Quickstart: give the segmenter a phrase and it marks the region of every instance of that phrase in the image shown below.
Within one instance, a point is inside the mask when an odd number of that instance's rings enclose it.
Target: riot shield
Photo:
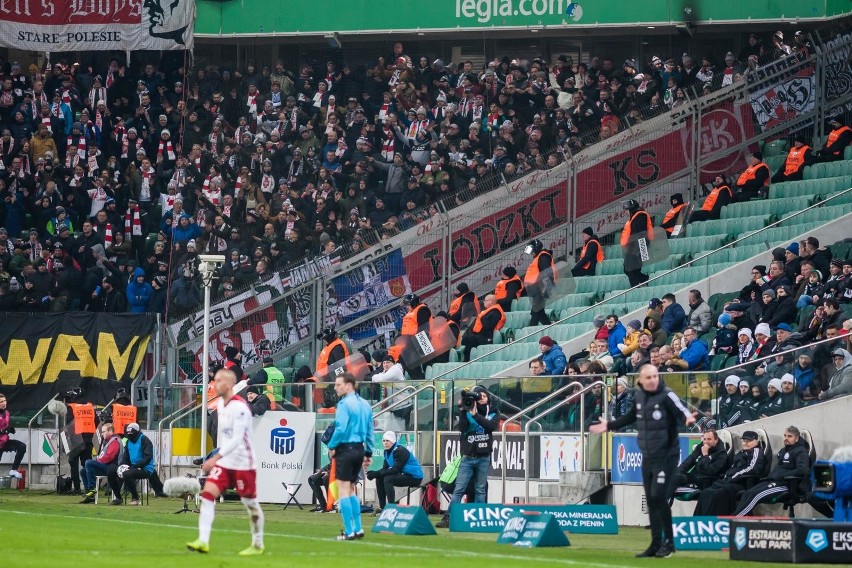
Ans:
[[[318,382],[327,382],[331,383],[335,382],[336,377],[348,372],[354,375],[357,381],[363,380],[369,372],[369,367],[364,357],[359,351],[352,355],[328,365],[324,371],[317,370],[316,378]]]
[[[680,211],[676,219],[676,223],[672,230],[670,238],[677,238],[685,236],[686,232],[686,227],[693,211],[693,203],[687,203]]]
[[[461,330],[465,330],[475,322],[478,312],[475,304],[471,302],[467,302],[461,306],[459,326]]]
[[[539,311],[545,309],[565,296],[572,293],[577,289],[569,267],[563,266],[560,270],[553,267],[541,271],[535,283],[525,286],[526,293],[531,302],[531,311]]]
[[[396,338],[395,346],[399,352],[399,356],[406,369],[412,369],[418,367],[447,352],[456,344],[456,338],[444,317],[437,317],[419,327],[417,333],[413,335],[401,335]]]
[[[648,265],[654,264],[668,259],[670,255],[667,235],[664,229],[658,227],[653,229],[651,235],[644,231],[631,235],[626,246],[622,246],[624,259],[624,269],[628,271],[640,269]]]

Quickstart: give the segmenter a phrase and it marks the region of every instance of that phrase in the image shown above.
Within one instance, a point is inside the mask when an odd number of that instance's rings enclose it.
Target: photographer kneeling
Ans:
[[[475,503],[487,503],[487,477],[492,449],[492,433],[498,428],[499,420],[497,414],[490,406],[490,395],[485,387],[477,386],[470,390],[463,389],[459,403],[460,416],[457,427],[460,433],[460,449],[462,457],[460,463],[450,506],[460,502],[471,479],[475,479]],[[447,513],[436,526],[440,528],[449,528],[449,517]]]
[[[382,469],[375,471],[368,471],[366,475],[368,479],[376,481],[376,487],[380,510],[385,509],[387,502],[396,503],[395,487],[419,487],[423,480],[423,470],[418,460],[408,449],[398,444],[396,434],[391,431],[386,431],[381,439],[384,449],[384,461]]]

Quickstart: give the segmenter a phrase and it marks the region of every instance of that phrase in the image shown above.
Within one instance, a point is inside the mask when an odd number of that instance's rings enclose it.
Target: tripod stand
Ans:
[[[190,493],[184,493],[182,496],[183,500],[183,504],[182,509],[178,510],[173,514],[189,513],[191,512],[196,513],[200,512],[196,506],[191,510],[188,506],[188,502],[190,497]]]

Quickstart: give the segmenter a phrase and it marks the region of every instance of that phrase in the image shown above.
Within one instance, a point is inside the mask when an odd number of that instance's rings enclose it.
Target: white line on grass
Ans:
[[[455,550],[450,551],[445,548],[434,548],[422,546],[414,546],[406,544],[403,550],[436,553],[445,556],[464,556],[500,560],[538,563],[545,561],[549,563],[573,566],[585,566],[597,568],[629,568],[624,565],[615,564],[593,563],[560,558],[535,558],[524,556],[504,554]],[[91,521],[101,523],[104,519],[84,516],[41,513],[26,511],[6,510],[5,513],[32,516]],[[109,519],[110,522],[135,525],[191,530],[195,531],[197,527],[191,526],[120,519]],[[274,537],[325,542],[333,542],[330,538],[309,536],[297,534],[273,533],[265,532],[265,537]],[[399,545],[374,542],[367,540],[361,540],[354,545],[369,546],[394,550],[399,550]],[[217,528],[216,532],[243,534],[247,531],[241,530]]]

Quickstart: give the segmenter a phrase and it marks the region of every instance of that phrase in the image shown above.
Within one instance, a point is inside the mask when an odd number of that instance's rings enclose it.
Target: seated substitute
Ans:
[[[723,443],[722,444],[715,429],[709,429],[702,434],[702,443],[696,446],[690,455],[680,464],[674,477],[674,483],[677,487],[690,486],[701,488],[707,487],[722,476],[728,464],[727,453]]]
[[[81,474],[86,494],[81,503],[95,503],[96,488],[96,476],[106,476],[111,490],[115,497],[109,504],[114,505],[121,505],[122,501],[119,497],[121,493],[121,486],[117,474],[118,462],[122,447],[121,438],[115,433],[113,423],[104,423],[100,427],[102,437],[97,457],[87,460]]]
[[[328,506],[323,488],[327,492],[329,488],[329,481],[331,465],[331,460],[329,463],[316,471],[308,477],[308,484],[312,491],[313,495],[317,502],[317,505],[311,512],[325,513]]]
[[[408,449],[398,444],[396,434],[391,431],[386,431],[381,439],[384,449],[384,460],[382,468],[377,471],[368,471],[366,475],[369,480],[376,480],[376,487],[380,510],[385,508],[388,502],[395,503],[395,487],[419,487],[423,480],[423,470],[418,460]]]
[[[125,432],[125,448],[119,459],[119,474],[124,483],[124,487],[131,493],[131,500],[130,505],[139,505],[139,496],[135,479],[148,479],[151,486],[157,497],[165,497],[163,490],[163,484],[156,471],[154,458],[153,445],[150,439],[142,433],[137,422],[126,425]]]
[[[734,457],[731,467],[726,471],[723,477],[701,492],[694,512],[694,516],[713,516],[730,515],[734,510],[738,494],[746,489],[747,479],[761,475],[765,468],[766,458],[759,442],[758,434],[753,431],[744,431],[741,437],[742,448]]]

